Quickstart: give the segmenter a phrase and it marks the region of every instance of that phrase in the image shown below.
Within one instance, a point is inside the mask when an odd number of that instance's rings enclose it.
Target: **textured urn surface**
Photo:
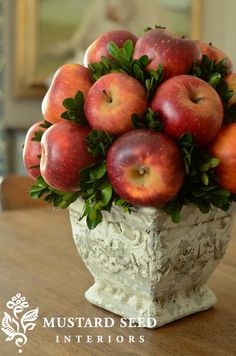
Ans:
[[[184,207],[182,215],[182,222],[176,225],[172,223],[167,215],[159,210],[147,208],[140,208],[130,214],[126,214],[118,207],[113,207],[111,213],[104,213],[103,222],[91,231],[87,228],[85,220],[79,221],[82,209],[82,203],[78,200],[70,206],[70,215],[74,240],[81,256],[94,278],[96,283],[85,293],[86,298],[92,303],[127,318],[145,318],[147,327],[160,326],[190,314],[210,308],[216,303],[216,296],[206,284],[209,277],[225,254],[226,248],[230,238],[230,225],[232,210],[225,212],[215,208],[208,214],[202,214],[194,206]],[[156,322],[152,324],[154,318]]]

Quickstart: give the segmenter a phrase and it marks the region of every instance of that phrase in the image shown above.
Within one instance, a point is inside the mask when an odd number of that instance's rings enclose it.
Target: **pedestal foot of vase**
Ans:
[[[121,316],[125,318],[132,318],[136,323],[141,323],[143,327],[153,328],[161,326],[179,319],[194,313],[206,310],[215,305],[217,300],[215,295],[211,289],[206,285],[196,290],[192,290],[187,294],[180,292],[170,298],[165,298],[153,300],[147,295],[134,295],[130,294],[124,289],[120,289],[107,285],[102,282],[96,282],[85,294],[86,298],[89,302]]]

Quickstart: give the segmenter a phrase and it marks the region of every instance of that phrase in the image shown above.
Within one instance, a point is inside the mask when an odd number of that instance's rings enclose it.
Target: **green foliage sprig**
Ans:
[[[79,183],[80,192],[80,196],[84,199],[85,203],[81,217],[82,220],[85,216],[86,218],[87,225],[90,229],[94,229],[102,220],[102,210],[110,211],[112,202],[112,187],[107,177],[106,171],[105,160],[81,170],[80,175],[81,177]]]
[[[132,116],[132,120],[133,128],[137,129],[142,128],[150,129],[153,130],[158,131],[162,131],[164,126],[162,122],[159,120],[158,115],[158,114],[154,112],[150,107],[143,118],[136,114],[133,114]]]
[[[210,59],[207,55],[203,55],[201,64],[195,64],[191,70],[190,69],[190,74],[198,77],[209,83],[218,93],[221,98],[223,104],[226,108],[228,100],[233,96],[233,91],[229,89],[226,83],[223,78],[227,73],[228,69],[226,65],[225,66],[226,59],[216,62]]]
[[[87,148],[88,152],[92,154],[92,156],[96,158],[99,157],[106,157],[106,154],[110,146],[114,141],[115,140],[115,136],[109,134],[103,131],[93,129],[86,139],[87,143]]]
[[[62,119],[70,120],[77,123],[81,125],[85,125],[87,122],[87,120],[84,113],[84,96],[82,91],[78,91],[75,96],[74,98],[67,98],[63,101],[63,105],[67,110],[61,114]]]
[[[146,89],[147,93],[147,97],[150,99],[154,93],[156,89],[161,82],[163,78],[163,66],[161,65],[158,66],[157,70],[149,70],[149,71],[145,69],[149,62],[149,58],[145,55],[141,57],[137,60],[132,59],[134,49],[132,41],[128,40],[124,43],[123,48],[119,48],[114,42],[108,43],[108,50],[109,54],[114,58],[110,59],[106,57],[102,57],[100,62],[89,65],[93,80],[96,81],[102,76],[109,73],[116,72],[126,73],[132,76],[138,80]]]
[[[58,207],[64,209],[66,208],[78,198],[79,194],[79,192],[62,192],[52,188],[46,183],[42,176],[38,176],[35,184],[31,186],[30,193],[31,198],[36,199],[40,198],[45,195],[44,199],[47,203],[51,203],[53,206]]]
[[[110,182],[109,181],[107,173],[105,160],[107,152],[110,146],[115,141],[115,136],[110,135],[102,131],[93,129],[87,137],[87,149],[93,157],[99,157],[100,161],[81,170],[79,184],[79,195],[85,201],[81,218],[86,217],[87,226],[91,229],[94,229],[103,219],[102,211],[110,211],[113,204],[121,206],[125,212],[131,212],[131,205],[118,197],[114,191]]]
[[[200,64],[195,64],[192,69],[191,68],[190,74],[198,77],[208,82],[214,86],[216,86],[220,79],[224,77],[227,73],[228,69],[226,65],[225,66],[226,59],[224,59],[218,62],[216,62],[210,59],[207,55],[203,55],[202,60]]]
[[[181,150],[184,163],[185,164],[186,174],[183,186],[175,198],[168,202],[164,207],[164,211],[172,217],[172,221],[176,223],[180,221],[182,206],[192,203],[198,207],[202,213],[208,213],[213,205],[214,206],[223,210],[227,210],[234,199],[233,195],[228,191],[219,187],[217,180],[217,175],[215,169],[219,164],[221,162],[216,158],[212,157],[207,153],[205,149],[196,146],[193,142],[192,135],[186,133],[180,138],[178,144]]]
[[[42,137],[44,132],[45,131],[40,129],[34,132],[34,136],[30,139],[33,141],[37,142],[41,142]],[[46,120],[45,119],[43,123],[38,126],[45,129],[46,129],[50,127],[52,124]]]
[[[113,203],[122,207],[123,207],[124,211],[126,212],[131,210],[131,206],[126,202],[118,197],[115,193],[109,180],[107,175],[105,159],[97,163],[92,165],[81,170],[80,175],[81,177],[79,183],[79,194],[85,201],[82,214],[80,219],[86,218],[86,222],[89,229],[93,229],[101,222],[103,218],[102,211],[106,211],[110,212]]]

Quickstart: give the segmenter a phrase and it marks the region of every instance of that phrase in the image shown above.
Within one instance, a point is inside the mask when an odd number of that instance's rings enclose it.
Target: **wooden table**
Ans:
[[[225,258],[212,277],[209,283],[218,297],[218,304],[212,309],[180,320],[159,329],[127,328],[121,328],[119,317],[88,303],[84,297],[84,293],[92,283],[92,278],[84,266],[76,250],[71,234],[71,230],[67,211],[55,211],[50,208],[42,208],[4,212],[0,216],[0,321],[4,311],[8,311],[6,304],[18,291],[27,298],[31,308],[39,307],[39,316],[35,330],[27,332],[28,341],[23,348],[23,355],[57,356],[72,355],[126,355],[189,356],[194,355],[201,356],[231,356],[236,355],[236,239],[232,239]],[[50,318],[55,316],[62,317],[104,318],[111,317],[115,319],[115,326],[111,328],[43,328],[43,317]],[[0,331],[0,356],[18,355],[18,348],[13,341],[5,342],[5,335]],[[63,335],[71,336],[71,342],[63,343]],[[103,337],[104,343],[96,343],[98,334]],[[128,343],[128,335],[133,335],[135,343]],[[81,343],[77,343],[76,335],[82,335]],[[87,342],[87,335],[92,335],[92,343]],[[140,343],[138,338],[144,335],[144,343]],[[117,335],[119,340],[123,339],[122,344],[116,341]],[[60,342],[56,343],[57,334]]]

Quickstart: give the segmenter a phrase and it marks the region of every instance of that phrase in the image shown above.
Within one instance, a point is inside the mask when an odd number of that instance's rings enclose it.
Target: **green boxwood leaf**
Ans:
[[[86,219],[88,227],[92,230],[93,229],[102,221],[102,214],[100,210],[97,210],[93,208],[87,216],[87,219]]]
[[[212,192],[214,193],[211,194],[216,195],[222,196],[227,198],[231,196],[231,193],[229,191],[222,189],[218,189]]]
[[[46,129],[50,127],[51,126],[53,125],[48,121],[46,120],[44,120],[44,122],[39,126]]]
[[[74,102],[73,98],[66,98],[63,102],[63,106],[68,110],[72,108],[74,108]]]
[[[106,206],[108,204],[112,197],[113,190],[111,184],[107,185],[104,189],[101,190],[102,199],[101,197],[102,204]]]
[[[207,174],[203,172],[201,175],[202,181],[204,184],[205,185],[207,186],[209,183],[209,178]]]
[[[201,172],[205,172],[209,170],[211,167],[211,160],[209,160],[209,161],[202,165],[200,167]]]
[[[171,218],[174,223],[179,223],[181,218],[180,211],[178,210],[176,210],[171,213]]]
[[[64,112],[60,115],[63,119],[70,120],[77,123],[81,125],[87,124],[87,120],[85,116],[83,108],[84,104],[84,96],[82,91],[78,91],[75,96],[74,98],[66,98],[63,102],[64,107],[68,110]]]
[[[101,59],[101,61],[104,67],[109,70],[110,68],[110,62],[108,58],[104,56],[102,56]]]
[[[37,199],[41,197],[45,194],[46,191],[47,193],[47,188],[43,189],[37,190],[31,190],[30,193],[30,197],[33,199]]]
[[[44,132],[43,130],[38,130],[34,132],[34,135],[31,139],[32,141],[37,142],[41,142],[42,137]]]
[[[147,66],[149,62],[149,57],[146,55],[144,55],[140,57],[138,61],[142,66],[143,68]]]
[[[61,118],[68,120],[70,120],[70,117],[68,111],[66,111],[61,114]]]
[[[210,210],[210,203],[206,201],[202,200],[204,201],[199,201],[198,204],[198,206],[201,212],[205,214],[209,212]]]
[[[108,52],[112,57],[117,58],[119,52],[119,48],[114,42],[110,42],[107,47],[108,51]]]
[[[133,72],[136,79],[140,81],[142,83],[146,82],[145,81],[144,78],[144,74],[143,72],[137,64],[134,64],[133,68]]]
[[[213,168],[214,168],[218,166],[220,162],[221,161],[217,158],[211,158],[210,164],[212,169]]]
[[[126,40],[123,46],[123,47],[126,53],[126,57],[130,60],[132,57],[134,49],[133,42],[130,40]]]
[[[181,136],[178,141],[178,143],[180,147],[191,147],[193,144],[193,138],[191,134],[190,133],[186,133],[182,135]]]
[[[212,87],[216,88],[220,82],[222,77],[221,78],[221,74],[219,73],[214,73],[212,74],[211,74],[209,79],[208,82]]]
[[[105,175],[106,171],[106,165],[104,161],[103,161],[99,164],[94,166],[90,171],[90,176],[93,180],[93,178],[97,179],[101,179]]]

